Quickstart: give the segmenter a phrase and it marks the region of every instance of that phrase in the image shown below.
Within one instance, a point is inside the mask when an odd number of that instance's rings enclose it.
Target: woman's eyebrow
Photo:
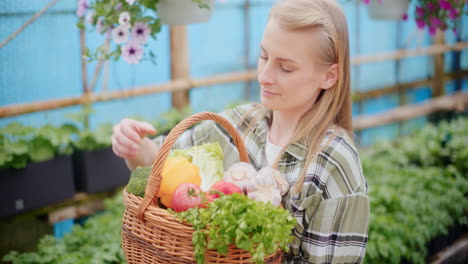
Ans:
[[[280,58],[276,58],[276,60],[280,61],[287,62],[297,63],[298,62],[292,59],[288,58],[278,57]],[[260,44],[260,48],[261,48],[263,52],[267,53],[264,48],[262,44]]]

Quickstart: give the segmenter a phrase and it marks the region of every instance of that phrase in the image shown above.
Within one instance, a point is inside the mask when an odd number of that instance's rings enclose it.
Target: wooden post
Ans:
[[[434,55],[433,60],[434,66],[433,64],[434,70],[434,80],[432,88],[432,97],[435,98],[445,95],[445,84],[444,71],[445,73],[444,61],[445,53],[440,54]],[[435,123],[439,122],[439,121],[450,117],[451,114],[446,112],[445,113],[441,112],[436,112],[429,115],[428,118],[429,121]],[[445,42],[445,34],[442,30],[438,30],[434,38],[434,45],[443,45]]]
[[[433,92],[432,90],[433,97],[436,97],[444,95],[445,88],[444,73],[445,69],[444,68],[444,53],[441,53],[434,56],[434,77]],[[436,45],[443,45],[445,42],[445,34],[442,30],[438,30],[436,36],[434,37],[434,41]]]
[[[186,80],[190,79],[189,53],[188,49],[187,28],[187,25],[170,25],[170,37],[171,59],[171,80],[186,79]],[[172,104],[174,108],[180,109],[188,104],[189,104],[189,89],[184,91],[172,91]]]

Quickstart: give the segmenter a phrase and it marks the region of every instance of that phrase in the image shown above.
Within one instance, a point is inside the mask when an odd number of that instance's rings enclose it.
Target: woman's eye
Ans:
[[[281,65],[282,72],[283,70],[284,72],[289,73],[293,71],[293,70],[288,69]]]
[[[267,60],[269,58],[265,57],[267,56],[259,55],[260,58],[264,60]]]

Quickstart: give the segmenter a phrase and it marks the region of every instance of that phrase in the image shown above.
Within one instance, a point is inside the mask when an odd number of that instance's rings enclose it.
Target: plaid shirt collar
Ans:
[[[259,149],[264,149],[266,142],[266,132],[270,125],[272,117],[272,112],[273,111],[269,110],[266,115],[264,119],[260,121],[254,129],[253,134],[253,141],[258,143]],[[304,144],[298,143],[293,143],[286,148],[286,152],[299,161],[303,161],[307,153],[307,148]],[[257,160],[258,164],[262,163]]]

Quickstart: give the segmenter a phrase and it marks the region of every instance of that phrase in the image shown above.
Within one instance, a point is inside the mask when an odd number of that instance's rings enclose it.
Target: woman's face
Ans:
[[[318,43],[319,39],[319,33],[313,29],[293,31],[284,29],[279,27],[275,20],[270,19],[266,27],[263,38],[261,42],[260,55],[258,61],[258,79],[261,90],[261,103],[267,108],[272,110],[305,112],[312,107],[321,89],[325,88],[324,83],[326,80],[326,67],[320,63],[319,56],[320,52]]]

